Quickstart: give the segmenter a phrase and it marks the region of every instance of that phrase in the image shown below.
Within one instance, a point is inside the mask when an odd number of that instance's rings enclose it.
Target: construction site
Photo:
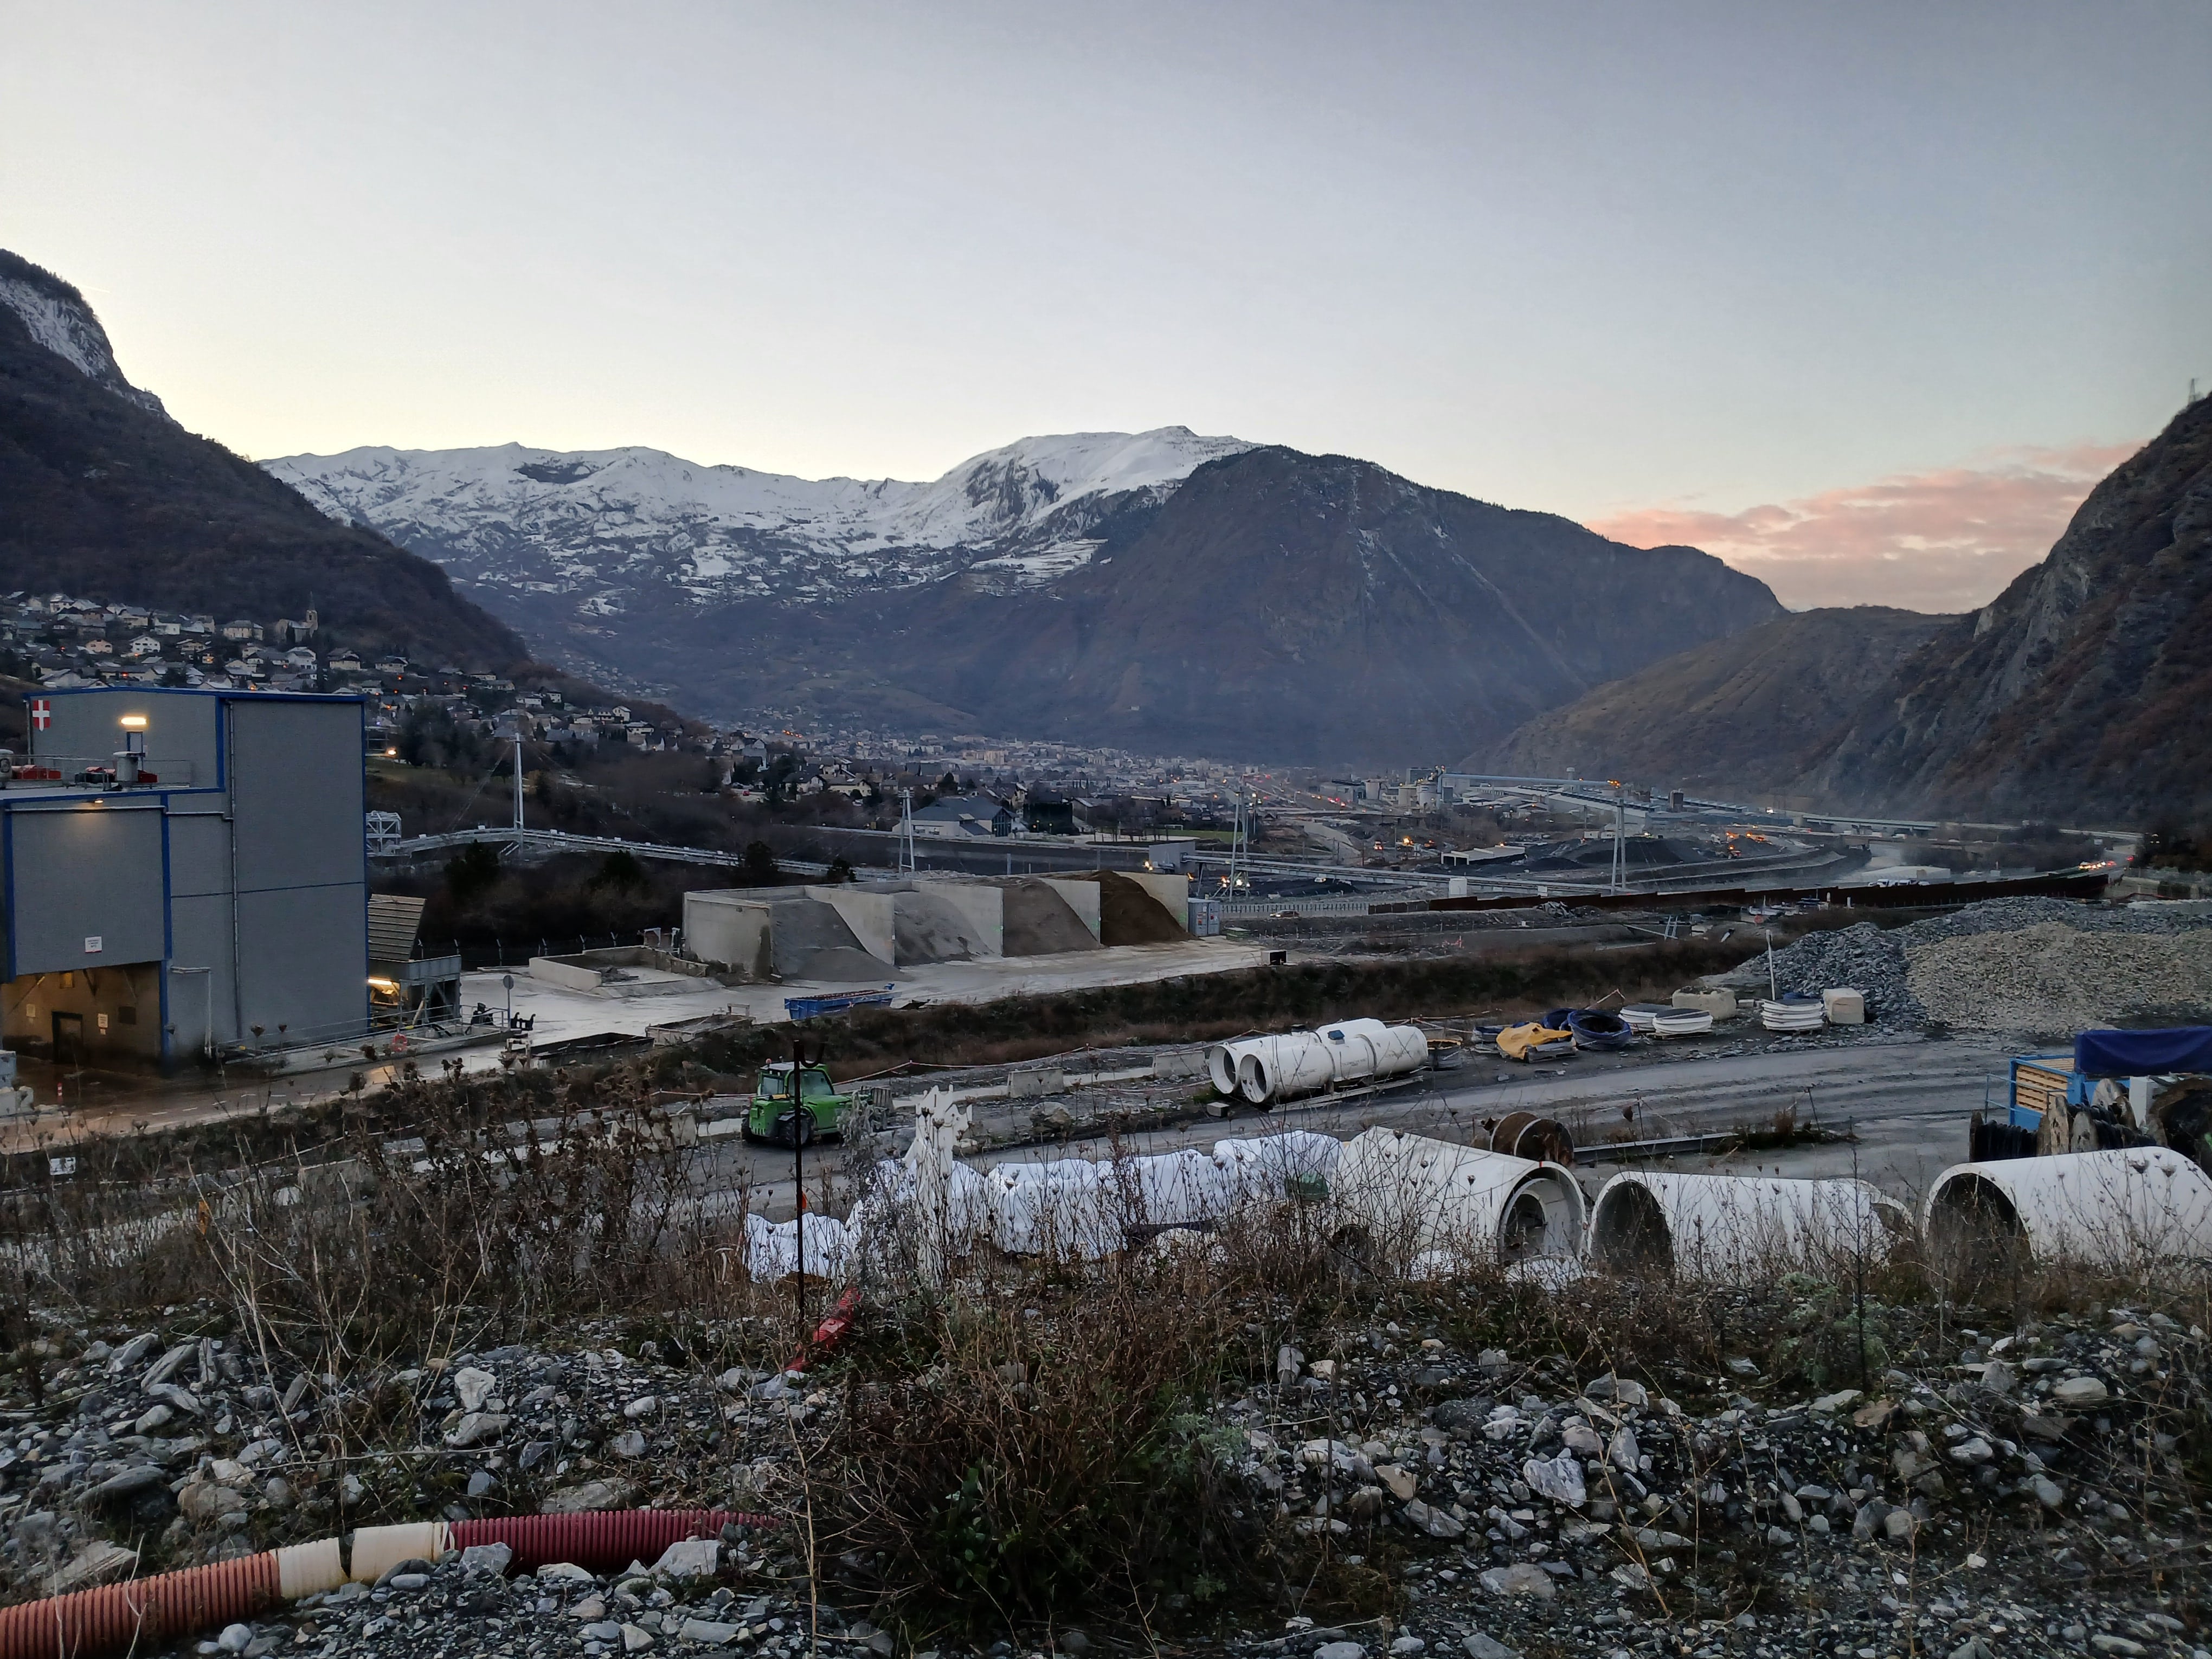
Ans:
[[[416,847],[372,821],[372,870],[437,857],[581,873],[621,853],[693,867],[661,922],[631,937],[483,946],[425,933],[434,897],[355,886],[357,1013],[303,1033],[205,1011],[135,1057],[21,1047],[6,1082],[0,1276],[14,1345],[0,1378],[0,1653],[74,1652],[999,1654],[1180,1649],[1313,1659],[1585,1651],[2188,1650],[2205,1542],[2193,1440],[2211,1407],[2212,905],[2126,893],[2102,869],[1866,881],[1805,826],[1632,835],[1620,810],[1608,836],[1530,843],[1474,875],[1273,860],[1243,837],[1039,851],[1029,869],[927,870],[910,843],[866,872],[788,859],[758,882],[759,860],[507,827]],[[0,804],[106,822],[185,781],[167,760]],[[226,737],[205,787],[248,799],[247,740]]]

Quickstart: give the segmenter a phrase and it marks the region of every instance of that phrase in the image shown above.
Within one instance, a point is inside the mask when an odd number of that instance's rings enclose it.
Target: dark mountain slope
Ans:
[[[1835,737],[1838,720],[1886,689],[1900,663],[1956,619],[1872,606],[1794,613],[1674,655],[1528,722],[1493,750],[1470,757],[1469,769],[1525,775],[1622,777],[1727,797],[1787,787]]]
[[[1766,587],[1692,549],[1627,549],[1554,515],[1512,511],[1410,483],[1367,462],[1270,447],[1200,466],[1133,542],[1027,604],[1015,629],[975,650],[945,653],[917,684],[948,703],[1030,708],[1049,729],[1145,750],[1188,749],[1313,761],[1357,756],[1389,763],[1450,755],[1664,654],[1779,614]]]
[[[316,606],[334,638],[363,649],[398,649],[416,659],[502,667],[528,654],[514,632],[453,592],[444,571],[369,532],[335,525],[291,489],[216,443],[185,432],[159,412],[160,405],[82,351],[71,356],[34,337],[26,314],[64,349],[96,337],[103,356],[106,337],[74,288],[12,255],[1,255],[0,348],[0,588],[64,591],[74,595],[264,620]]]
[[[1202,465],[1155,511],[1117,525],[1088,565],[1043,587],[1006,595],[964,577],[838,604],[729,605],[700,619],[662,618],[648,641],[626,632],[590,641],[599,651],[623,653],[640,678],[685,684],[703,707],[726,711],[750,705],[866,724],[918,723],[1172,752],[1294,761],[1402,763],[1455,756],[1499,737],[1531,715],[1678,650],[1782,614],[1765,586],[1692,549],[1627,549],[1554,515],[1511,511],[1408,483],[1369,463],[1277,449],[1254,450]]]
[[[2164,432],[2093,490],[2044,563],[2020,575],[1990,606],[1945,629],[1902,665],[1887,696],[1851,718],[1810,769],[1809,786],[1838,797],[1969,818],[2057,815],[2077,823],[2134,823],[2212,806],[2212,398],[2185,408]]]

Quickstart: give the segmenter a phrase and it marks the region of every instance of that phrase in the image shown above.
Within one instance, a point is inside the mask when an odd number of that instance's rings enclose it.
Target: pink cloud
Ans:
[[[1980,465],[1892,476],[1860,486],[1835,489],[1795,501],[1723,514],[1672,503],[1627,509],[1591,521],[1592,530],[1633,545],[1686,544],[1698,547],[1767,582],[1790,607],[1878,604],[1928,611],[1968,611],[1990,600],[2021,570],[2042,559],[2094,484],[2141,446],[2085,443],[2064,447],[2018,448],[1991,456]]]

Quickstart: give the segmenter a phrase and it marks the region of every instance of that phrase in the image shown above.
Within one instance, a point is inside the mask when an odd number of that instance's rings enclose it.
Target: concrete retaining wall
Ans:
[[[1095,940],[1101,936],[1100,887],[1095,880],[1056,879],[1047,877],[1030,878],[1057,893],[1084,924]]]
[[[862,889],[848,884],[810,885],[804,890],[808,896],[830,905],[845,922],[862,950],[881,959],[887,967],[896,964],[896,914],[898,894],[878,889]]]
[[[1187,878],[1182,874],[1139,872],[1122,872],[1124,877],[1145,888],[1171,917],[1178,928],[1187,931],[1189,884]]]
[[[693,954],[706,962],[723,964],[733,976],[755,982],[767,981],[772,974],[772,939],[769,906],[732,892],[695,891],[684,895],[684,937]]]
[[[526,969],[533,981],[577,991],[598,993],[603,982],[601,969],[597,968],[564,963],[551,957],[532,957]]]

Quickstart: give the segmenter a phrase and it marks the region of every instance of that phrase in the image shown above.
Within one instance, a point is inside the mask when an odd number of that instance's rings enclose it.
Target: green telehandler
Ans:
[[[763,1066],[744,1125],[744,1139],[754,1143],[781,1146],[806,1145],[823,1136],[842,1135],[846,1115],[858,1108],[858,1097],[837,1091],[826,1068],[816,1064],[796,1066],[787,1060]],[[798,1078],[797,1097],[793,1093],[794,1070]]]

